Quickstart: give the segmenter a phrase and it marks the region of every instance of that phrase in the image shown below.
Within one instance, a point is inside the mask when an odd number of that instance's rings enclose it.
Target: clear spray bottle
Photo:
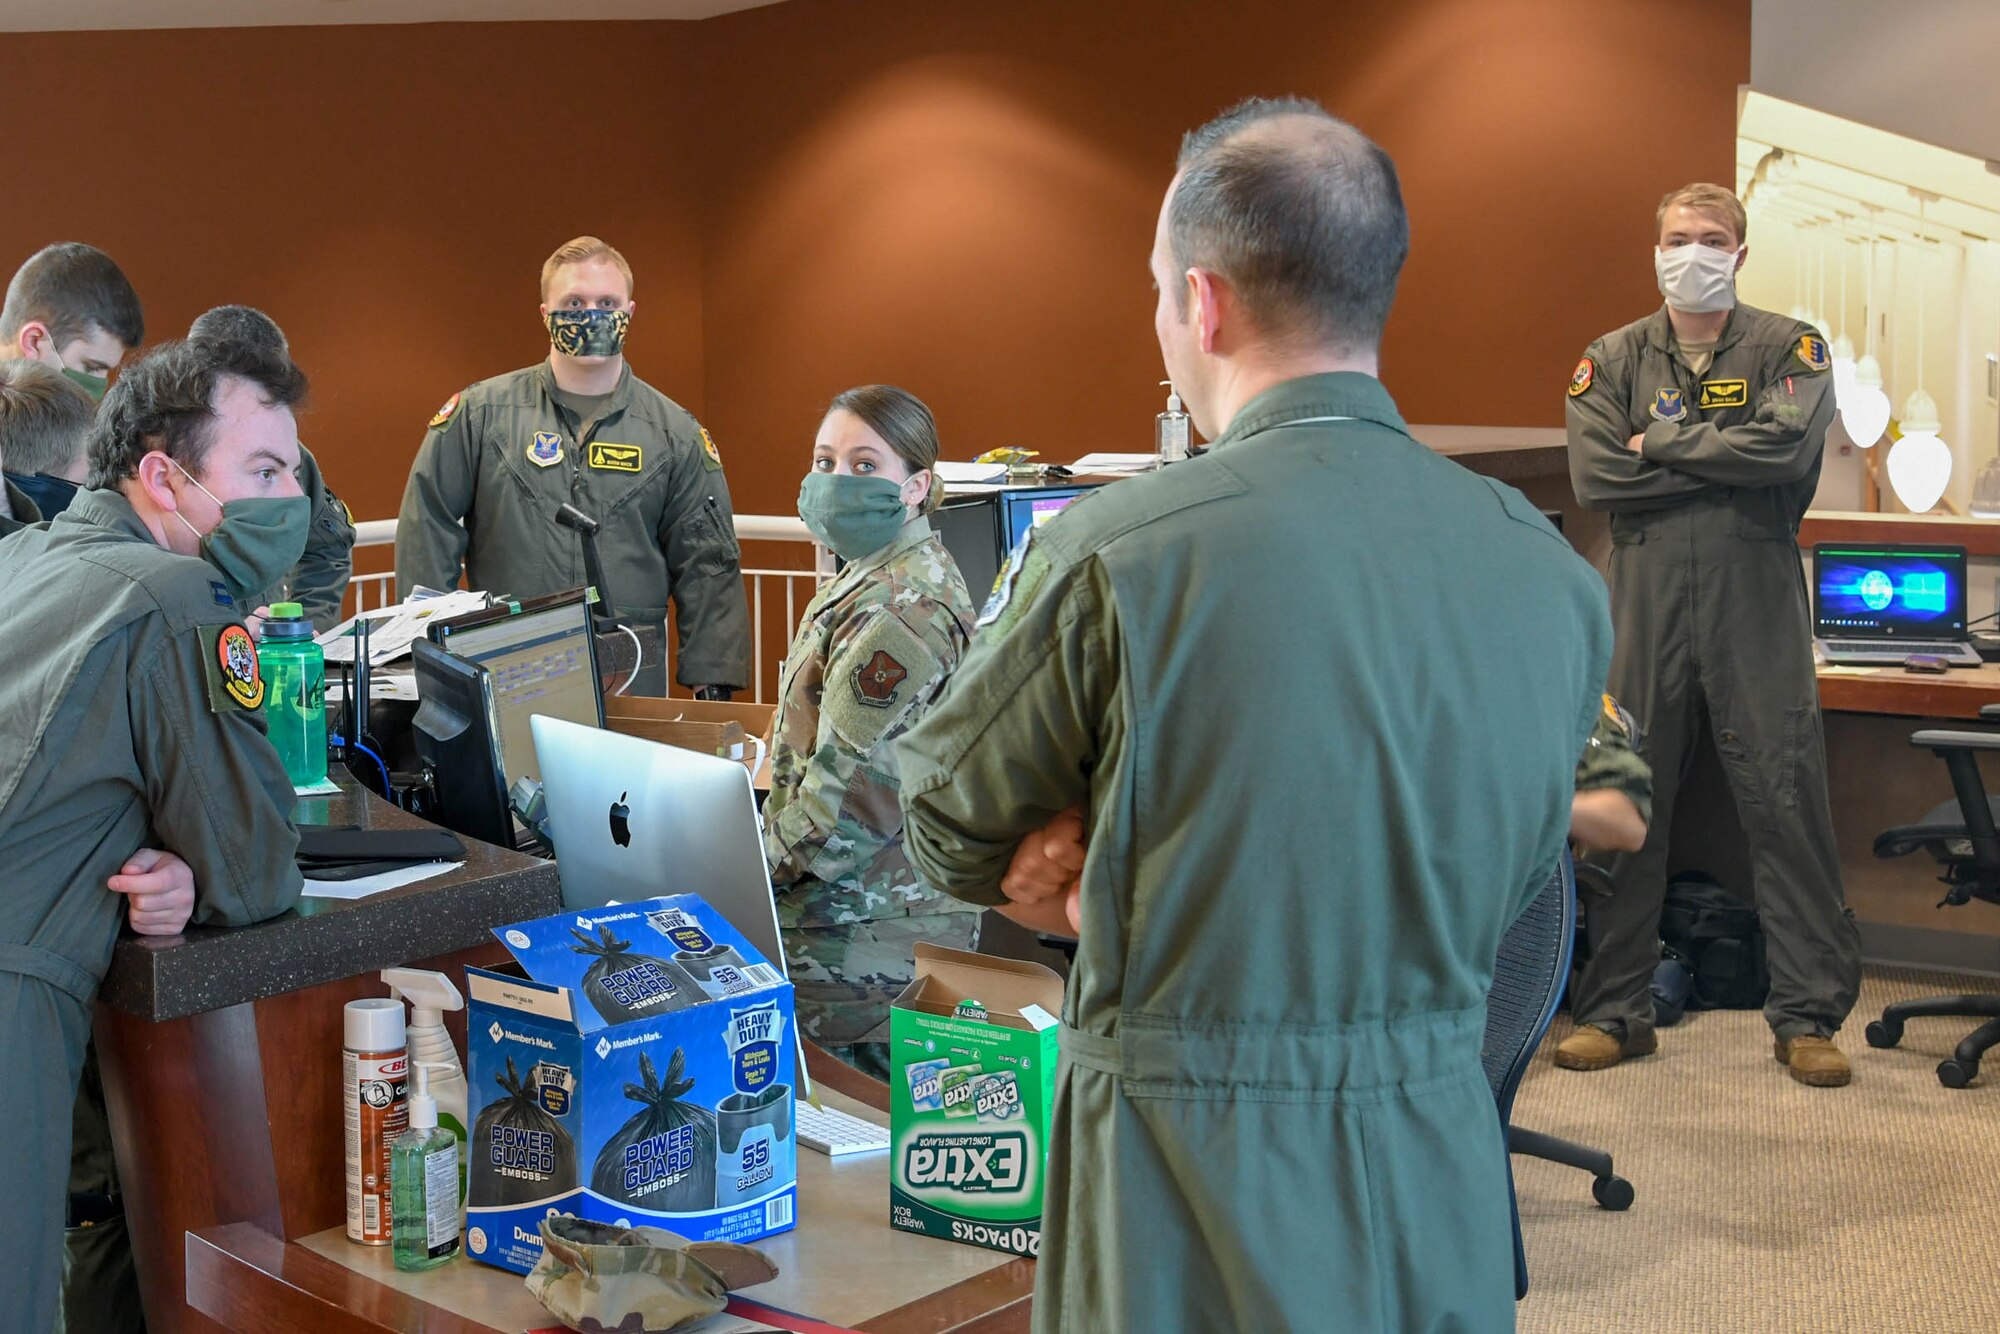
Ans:
[[[1160,381],[1161,386],[1170,388],[1167,409],[1156,416],[1156,454],[1159,465],[1185,460],[1189,455],[1191,436],[1190,417],[1183,409],[1181,400],[1171,381]]]

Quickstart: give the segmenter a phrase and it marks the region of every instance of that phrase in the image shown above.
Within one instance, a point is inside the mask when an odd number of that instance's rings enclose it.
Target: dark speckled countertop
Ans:
[[[249,927],[193,928],[174,938],[121,935],[99,996],[100,1002],[157,1023],[482,945],[490,940],[490,927],[551,915],[562,907],[555,863],[467,839],[465,864],[448,874],[358,900],[302,899],[297,910]],[[299,799],[298,823],[371,828],[428,827],[424,821],[365,791],[349,787],[337,795]]]

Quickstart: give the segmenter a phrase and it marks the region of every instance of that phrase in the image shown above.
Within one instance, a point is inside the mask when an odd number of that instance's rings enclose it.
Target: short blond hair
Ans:
[[[1655,240],[1663,230],[1665,216],[1672,207],[1681,206],[1727,223],[1733,230],[1737,244],[1742,245],[1747,239],[1747,217],[1744,207],[1735,193],[1721,186],[1709,183],[1694,183],[1669,192],[1662,200],[1656,213]]]
[[[578,237],[559,247],[543,264],[541,276],[541,297],[546,302],[554,276],[560,268],[599,258],[608,259],[624,276],[630,297],[634,284],[633,271],[627,261],[618,250],[599,238],[587,235]]]

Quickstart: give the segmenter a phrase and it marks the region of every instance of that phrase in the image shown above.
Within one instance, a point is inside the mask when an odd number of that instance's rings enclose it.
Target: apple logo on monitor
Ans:
[[[619,799],[609,807],[609,825],[611,836],[615,844],[621,847],[630,846],[629,808],[624,802],[629,793],[621,792]]]

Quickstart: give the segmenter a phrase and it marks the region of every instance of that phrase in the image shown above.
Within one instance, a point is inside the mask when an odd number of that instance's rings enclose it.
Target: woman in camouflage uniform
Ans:
[[[913,946],[918,940],[971,949],[980,910],[924,886],[905,858],[894,740],[924,713],[962,657],[972,631],[973,611],[964,580],[927,519],[941,497],[931,469],[940,451],[933,417],[922,402],[899,387],[874,385],[854,388],[836,397],[820,425],[798,510],[817,538],[842,557],[846,565],[809,603],[784,666],[773,736],[772,787],[765,811],[765,841],[801,1029],[842,1060],[886,1080],[889,1003],[913,977]]]

